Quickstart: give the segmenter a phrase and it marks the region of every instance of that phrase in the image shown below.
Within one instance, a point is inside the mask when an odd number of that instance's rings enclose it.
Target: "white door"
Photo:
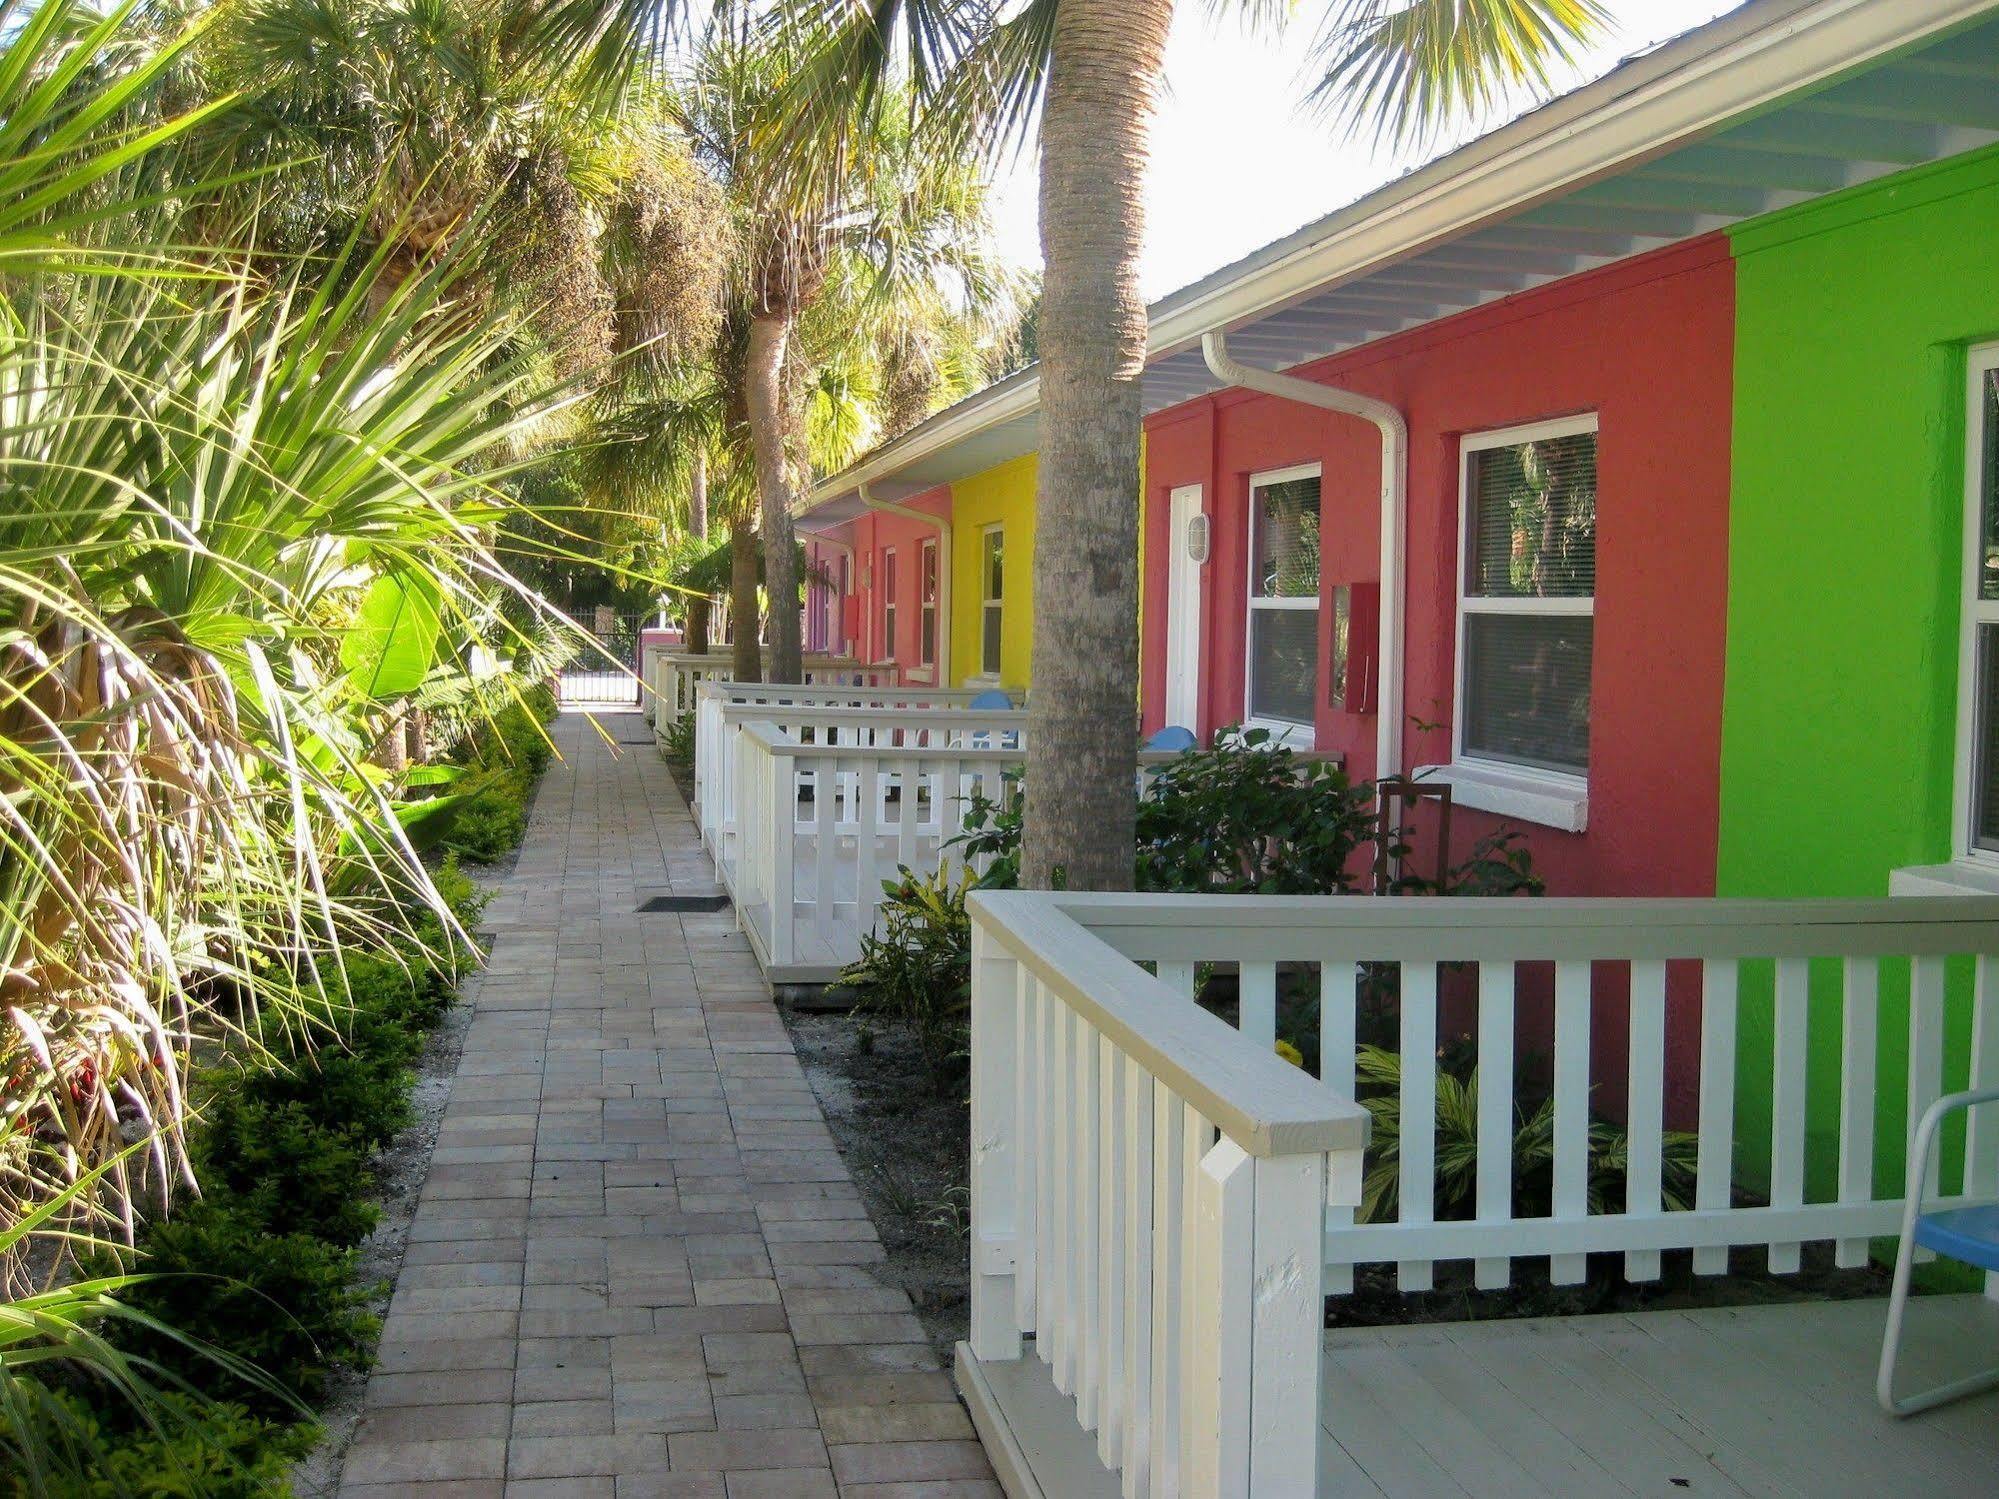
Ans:
[[[1170,548],[1167,611],[1167,647],[1164,722],[1197,731],[1201,636],[1200,565],[1189,550],[1190,533],[1202,516],[1203,491],[1200,485],[1187,485],[1171,490],[1169,524]]]

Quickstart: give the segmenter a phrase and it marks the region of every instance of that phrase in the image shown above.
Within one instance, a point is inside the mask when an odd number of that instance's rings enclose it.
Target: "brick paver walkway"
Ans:
[[[981,1450],[905,1296],[875,1278],[882,1250],[732,915],[637,914],[646,895],[714,889],[694,826],[650,743],[609,750],[582,716],[564,715],[556,731],[565,758],[544,777],[520,860],[488,914],[497,937],[385,1325],[365,1415],[345,1463],[342,1499],[562,1496],[646,1499],[997,1495]],[[639,740],[641,721],[629,714],[599,720],[613,735]]]

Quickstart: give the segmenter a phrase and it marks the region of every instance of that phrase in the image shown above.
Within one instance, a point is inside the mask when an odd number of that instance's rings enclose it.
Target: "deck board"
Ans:
[[[1339,1461],[1328,1465],[1324,1493],[1742,1495],[1856,1496],[1909,1491],[1983,1492],[1999,1485],[1999,1392],[1906,1422],[1890,1419],[1874,1403],[1871,1385],[1884,1307],[1876,1300],[1370,1329],[1338,1329],[1326,1335],[1327,1388],[1323,1423]],[[1974,1296],[1921,1298],[1911,1307],[1909,1378],[1940,1379],[1999,1359],[1999,1304]]]

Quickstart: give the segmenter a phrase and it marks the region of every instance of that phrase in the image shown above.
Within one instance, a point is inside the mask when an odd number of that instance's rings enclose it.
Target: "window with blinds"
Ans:
[[[1968,412],[1967,531],[1971,546],[1966,568],[1965,628],[1968,634],[1962,658],[1967,677],[1960,708],[1969,732],[1964,735],[1966,763],[1959,768],[1965,780],[1969,846],[1972,851],[1999,854],[1999,344],[1971,352]]]
[[[938,606],[938,551],[936,541],[927,541],[922,544],[920,555],[920,622],[919,661],[924,666],[934,665],[936,659],[937,614]]]
[[[1320,535],[1321,472],[1316,465],[1251,478],[1246,693],[1247,717],[1309,727],[1314,721],[1319,659]]]
[[[1588,767],[1596,540],[1597,426],[1592,417],[1468,437],[1463,452],[1463,530],[1458,723],[1458,755],[1580,777]]]

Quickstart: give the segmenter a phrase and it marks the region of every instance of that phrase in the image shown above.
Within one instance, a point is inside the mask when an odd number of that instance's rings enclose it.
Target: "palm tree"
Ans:
[[[809,139],[785,127],[802,52],[738,7],[723,7],[706,29],[678,98],[678,122],[732,205],[738,251],[719,362],[726,377],[728,424],[747,433],[766,588],[772,599],[790,599],[796,591],[794,506],[813,469],[804,429],[807,390],[813,371],[833,359],[833,348],[808,336],[813,321],[839,345],[866,344],[905,376],[904,411],[934,394],[936,335],[947,327],[997,326],[1012,315],[1017,284],[992,254],[985,178],[969,151],[913,133],[906,110],[859,110]],[[796,682],[801,676],[800,618],[790,608],[774,608],[769,619],[771,679]],[[737,620],[738,673],[754,668],[754,649]],[[817,314],[840,308],[838,326]]]
[[[1028,887],[1130,888],[1135,802],[1133,711],[1138,692],[1136,503],[1146,318],[1138,282],[1149,122],[1160,87],[1174,0],[1034,0],[1006,14],[989,0],[795,0],[791,18],[817,36],[811,114],[849,113],[857,90],[878,106],[890,97],[880,83],[894,73],[909,78],[921,102],[935,102],[947,128],[984,125],[991,139],[1018,139],[1039,115],[1043,284],[1037,329],[1040,360],[1041,434],[1033,607],[1036,622],[1027,775],[1030,786],[1021,877]],[[1545,88],[1552,69],[1607,20],[1599,0],[1326,0],[1312,60],[1322,75],[1312,101],[1341,124],[1402,144],[1430,140],[1447,121],[1487,109],[1517,88]],[[1280,7],[1248,0],[1238,7],[1255,18],[1281,19]]]

